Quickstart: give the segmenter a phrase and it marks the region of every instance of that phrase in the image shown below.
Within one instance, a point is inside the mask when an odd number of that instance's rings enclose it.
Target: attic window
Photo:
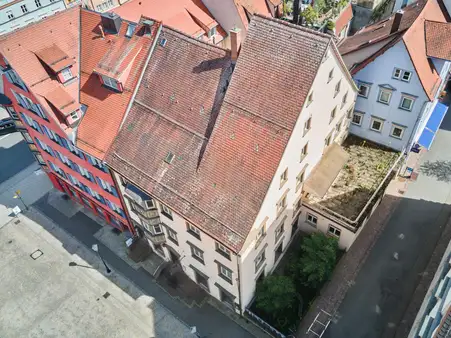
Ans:
[[[165,47],[167,42],[167,39],[163,38],[160,40],[160,45],[161,47]]]
[[[118,83],[115,79],[102,75],[100,75],[102,80],[103,85],[104,85],[109,88],[113,89],[117,91],[122,91],[122,87],[120,83]]]
[[[217,31],[216,26],[212,28],[211,28],[208,33],[208,38],[210,38],[216,35],[217,33]]]
[[[74,77],[71,71],[71,67],[66,67],[68,68],[65,68],[59,72],[58,77],[61,83],[64,83],[70,80]]]
[[[168,152],[164,161],[169,164],[171,164],[172,163],[174,158],[174,154],[170,152]]]
[[[135,29],[137,25],[133,23],[129,23],[127,29],[125,36],[128,38],[131,38],[133,35]]]

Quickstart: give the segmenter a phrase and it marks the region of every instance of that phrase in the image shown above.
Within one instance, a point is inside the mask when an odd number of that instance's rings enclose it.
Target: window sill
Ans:
[[[173,219],[172,215],[168,215],[170,214],[163,212],[165,211],[161,211],[162,216],[163,215],[170,220],[173,221]]]
[[[380,130],[375,130],[371,128],[369,128],[369,130],[377,133],[382,133],[382,131]]]
[[[317,224],[314,223],[307,220],[306,223],[310,225],[315,228],[317,228]]]
[[[368,96],[361,95],[357,94],[357,96],[361,98],[368,99]]]
[[[280,183],[280,185],[279,189],[281,189],[285,184],[288,180],[288,179],[285,180]]]
[[[205,265],[204,260],[194,255],[190,256],[202,264]]]
[[[229,260],[231,260],[230,254],[225,253],[222,251],[217,249],[216,251],[215,249],[216,252],[225,258]]]
[[[361,127],[361,123],[359,124],[356,123],[351,121],[351,124],[357,126]]]
[[[177,240],[176,240],[169,236],[167,236],[169,240],[178,246],[179,245]]]
[[[199,240],[201,240],[200,234],[198,234],[190,230],[187,230],[188,233]]]
[[[233,284],[232,280],[225,276],[221,274],[218,274],[218,276],[227,282],[231,285],[233,285]]]
[[[384,102],[377,100],[377,102],[388,106],[391,104],[388,102]]]
[[[275,239],[275,244],[277,244],[279,240],[283,237],[284,231],[283,231],[279,234],[281,235],[278,235]]]
[[[389,136],[393,138],[398,140],[402,140],[402,136],[400,137],[395,136],[390,134]]]
[[[260,268],[265,264],[262,264],[266,261],[264,260],[262,260],[257,267],[256,265],[255,268],[255,273],[259,272]]]
[[[266,237],[266,232],[265,234],[258,238],[255,244],[255,249],[257,249],[261,243],[262,243],[264,238]]]
[[[405,111],[411,112],[413,110],[411,109],[407,109],[402,107],[398,107],[398,109]]]

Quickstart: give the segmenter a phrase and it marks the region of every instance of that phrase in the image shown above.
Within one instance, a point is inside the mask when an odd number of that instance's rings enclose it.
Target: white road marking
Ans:
[[[0,136],[0,140],[1,140],[11,135],[12,134],[9,134],[5,135],[1,137]]]

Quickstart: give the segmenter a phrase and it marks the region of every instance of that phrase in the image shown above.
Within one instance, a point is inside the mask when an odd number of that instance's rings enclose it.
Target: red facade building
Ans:
[[[55,187],[86,207],[113,226],[121,230],[135,231],[128,220],[114,180],[103,161],[105,155],[119,129],[145,65],[150,55],[160,24],[143,17],[139,24],[126,22],[116,15],[101,14],[75,7],[1,37],[0,43],[1,91],[8,98],[2,101],[38,161],[46,172]]]

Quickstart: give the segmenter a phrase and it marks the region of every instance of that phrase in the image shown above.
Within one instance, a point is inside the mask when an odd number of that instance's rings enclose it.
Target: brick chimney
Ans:
[[[390,34],[392,34],[398,31],[400,26],[400,25],[404,12],[403,10],[398,10],[395,14],[393,18],[393,22],[391,27]]]
[[[241,42],[241,29],[235,27],[231,30],[230,30],[231,50],[231,59],[234,64],[237,60]]]

